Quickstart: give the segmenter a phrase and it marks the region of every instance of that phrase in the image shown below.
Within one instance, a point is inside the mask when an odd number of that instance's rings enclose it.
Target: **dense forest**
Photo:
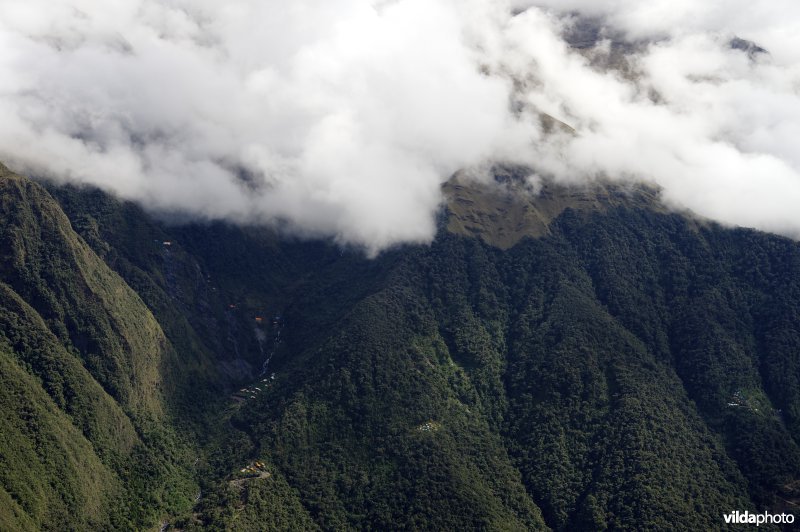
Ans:
[[[167,220],[94,190],[41,184],[0,170],[0,530],[72,529],[350,530],[355,529],[489,530],[724,529],[723,514],[734,510],[798,512],[800,485],[800,246],[791,240],[749,230],[725,228],[657,208],[649,196],[606,195],[591,202],[550,201],[547,219],[537,218],[537,230],[497,244],[489,219],[462,206],[443,213],[439,235],[430,246],[400,246],[373,258],[326,241],[298,241],[265,228]]]

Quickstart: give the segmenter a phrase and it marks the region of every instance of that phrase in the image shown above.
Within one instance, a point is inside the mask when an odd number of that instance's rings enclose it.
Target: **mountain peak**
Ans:
[[[501,168],[493,170],[493,179],[489,181],[475,180],[463,173],[457,174],[443,185],[447,212],[447,230],[455,234],[478,237],[488,244],[501,249],[511,248],[525,237],[539,238],[550,233],[550,224],[568,209],[580,212],[604,212],[612,208],[623,207],[647,209],[662,212],[666,210],[660,201],[658,190],[642,184],[616,183],[602,180],[581,184],[567,184],[545,179],[532,183],[526,178],[530,173],[521,168]]]

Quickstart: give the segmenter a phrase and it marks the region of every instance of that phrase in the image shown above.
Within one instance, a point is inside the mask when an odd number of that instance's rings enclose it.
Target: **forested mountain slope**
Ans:
[[[371,260],[327,243],[294,241],[260,228],[238,228],[219,223],[175,225],[157,221],[136,207],[91,190],[40,186],[4,171],[0,183],[0,273],[0,363],[3,367],[0,528],[52,528],[63,519],[75,526],[145,527],[166,519],[174,527],[248,530],[271,529],[714,529],[723,527],[722,514],[735,510],[792,511],[800,500],[800,247],[787,239],[699,222],[659,209],[652,194],[557,198],[511,207],[536,226],[535,239],[496,217],[497,199],[476,202],[475,191],[461,189],[433,245],[399,247]]]
[[[49,529],[98,527],[109,524],[122,528],[152,524],[162,512],[186,507],[197,488],[185,464],[189,459],[189,445],[178,437],[170,421],[170,368],[176,355],[159,324],[140,297],[92,251],[74,231],[56,202],[38,185],[1,169],[0,184],[0,352],[3,366],[3,440],[0,452],[3,497],[2,518],[8,529]]]

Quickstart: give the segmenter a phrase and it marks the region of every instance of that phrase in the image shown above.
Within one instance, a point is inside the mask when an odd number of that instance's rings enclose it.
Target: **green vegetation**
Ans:
[[[494,181],[487,183],[476,183],[458,174],[443,185],[442,190],[447,200],[447,230],[454,234],[479,238],[492,246],[505,250],[512,247],[527,237],[541,237],[550,234],[550,225],[568,209],[578,212],[605,212],[610,208],[625,206],[635,206],[653,211],[664,212],[663,206],[659,203],[657,192],[649,188],[606,184],[599,181],[578,189],[543,180],[535,189],[525,179],[530,170],[516,167],[495,168]],[[543,124],[546,128],[559,127],[571,128],[547,115],[543,115]]]
[[[4,505],[2,519],[9,529],[134,528],[151,525],[162,515],[189,509],[196,485],[185,463],[191,448],[178,437],[168,415],[169,406],[163,394],[162,370],[167,357],[175,355],[156,320],[141,300],[74,232],[57,203],[37,184],[5,173],[0,179],[0,273],[0,363],[2,367],[3,442],[0,451]]]
[[[153,528],[163,520],[185,530],[478,529],[499,530],[722,529],[722,514],[734,510],[793,511],[800,499],[800,247],[792,241],[751,231],[724,229],[658,210],[650,192],[623,194],[611,189],[561,198],[555,189],[540,204],[512,205],[509,218],[497,217],[501,201],[465,188],[450,191],[462,200],[433,245],[397,248],[372,260],[324,242],[283,241],[270,231],[216,223],[173,226],[96,191],[42,186],[4,172],[0,187],[0,529]],[[266,376],[260,374],[267,353],[273,353]]]

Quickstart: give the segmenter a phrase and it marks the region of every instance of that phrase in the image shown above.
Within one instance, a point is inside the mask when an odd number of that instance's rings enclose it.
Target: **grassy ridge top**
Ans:
[[[493,246],[502,249],[509,249],[526,237],[539,238],[550,234],[550,226],[566,209],[582,213],[601,212],[618,207],[644,208],[658,212],[667,211],[659,202],[657,191],[640,185],[629,185],[598,181],[593,183],[571,185],[545,181],[535,188],[528,184],[522,170],[497,170],[492,181],[477,181],[460,174],[456,175],[444,184],[442,188],[445,198],[448,217],[447,230],[458,235],[476,237]]]

